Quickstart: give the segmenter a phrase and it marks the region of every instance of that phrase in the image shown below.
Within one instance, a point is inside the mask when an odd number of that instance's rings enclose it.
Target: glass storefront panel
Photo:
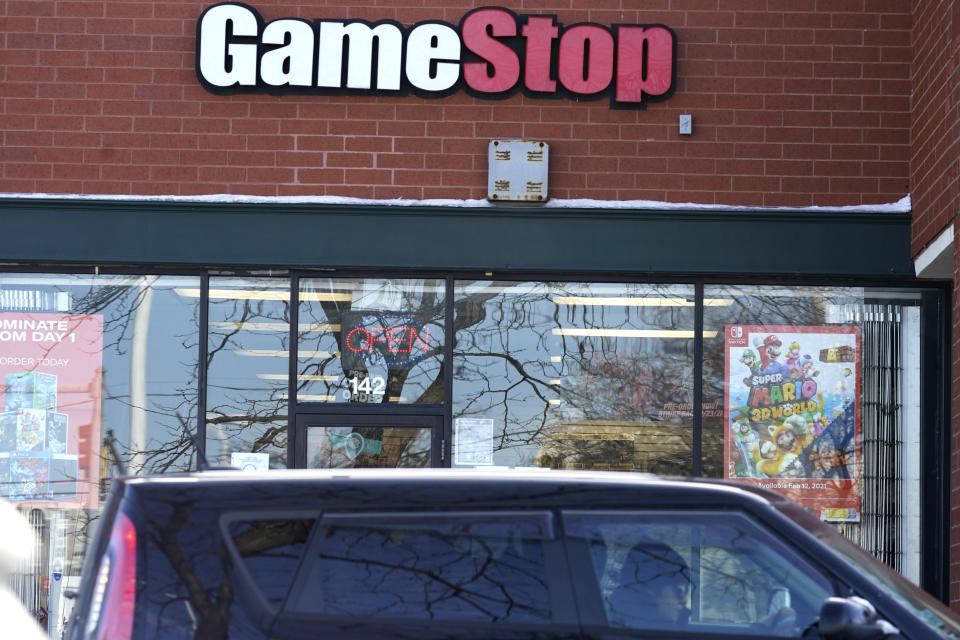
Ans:
[[[431,466],[431,428],[344,425],[346,426],[307,426],[306,442],[307,454],[307,468],[425,468]]]
[[[286,278],[244,278],[210,277],[209,282],[209,300],[207,350],[206,438],[206,458],[212,464],[245,466],[252,465],[258,468],[285,468],[287,459],[288,387],[290,349],[289,322],[290,279]]]
[[[199,316],[198,297],[183,293],[199,290],[200,277],[33,274],[4,274],[0,278],[0,372],[3,376],[3,411],[0,417],[0,493],[24,514],[38,538],[31,557],[13,570],[9,583],[22,602],[53,638],[59,636],[71,602],[62,595],[78,586],[82,560],[113,475],[124,471],[137,474],[195,469]]]
[[[704,340],[703,417],[703,475],[726,478],[782,492],[909,577],[919,579],[919,550],[912,541],[919,540],[919,498],[920,314],[921,290],[894,290],[857,287],[719,286],[705,287],[704,332],[717,337]]]
[[[704,327],[714,338],[704,340],[703,419],[703,476],[724,477],[724,466],[730,461],[724,459],[725,413],[731,413],[730,422],[740,426],[745,418],[751,422],[750,428],[765,431],[759,436],[762,442],[771,441],[768,431],[771,421],[783,422],[784,415],[750,420],[748,404],[761,409],[778,402],[775,394],[772,404],[749,396],[752,376],[762,374],[780,376],[782,382],[811,380],[815,383],[823,382],[817,363],[821,339],[815,328],[828,325],[827,314],[841,304],[862,300],[862,289],[809,287],[717,286],[707,285],[704,296],[712,302],[704,307]],[[834,379],[836,371],[826,371],[838,390],[854,381]],[[759,468],[749,473],[764,473]]]
[[[373,278],[361,279],[301,279],[299,298],[299,355],[297,363],[297,401],[304,402],[367,404],[383,403],[404,404],[442,404],[444,395],[443,367],[445,284],[441,279],[406,280]]]
[[[456,332],[453,348],[453,466],[529,466],[568,469],[605,469],[646,471],[679,475],[692,474],[692,420],[694,344],[694,286],[688,285],[466,281],[455,282]]]

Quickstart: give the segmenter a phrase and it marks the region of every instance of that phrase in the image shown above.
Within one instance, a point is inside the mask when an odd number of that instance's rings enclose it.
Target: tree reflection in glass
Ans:
[[[284,467],[286,459],[288,406],[287,390],[289,347],[289,280],[285,278],[212,278],[210,282],[210,294],[207,360],[207,459],[214,463],[230,465],[232,452],[266,453],[271,467]]]
[[[634,470],[687,475],[691,473],[693,368],[694,290],[689,285],[461,281],[455,282],[454,403],[454,463],[463,465],[488,464],[561,468]],[[457,439],[459,420],[487,420],[490,442],[470,441],[471,455],[464,454],[465,444]]]
[[[441,621],[503,622],[545,624],[552,620],[544,553],[546,514],[500,515],[444,513],[441,519],[424,513],[400,516],[379,514],[374,518],[335,516],[323,519],[292,590],[288,606],[291,611],[372,619],[415,619]]]
[[[298,402],[338,402],[354,404],[442,404],[444,393],[443,369],[445,285],[443,280],[362,278],[358,279],[311,278],[300,280],[299,305],[299,343],[297,392]]]

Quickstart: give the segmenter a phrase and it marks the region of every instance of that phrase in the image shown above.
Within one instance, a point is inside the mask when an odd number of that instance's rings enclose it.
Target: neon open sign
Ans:
[[[394,368],[408,366],[429,355],[436,345],[431,342],[431,326],[421,323],[410,317],[396,314],[363,314],[345,313],[343,320],[348,320],[343,325],[341,355],[342,365],[345,370],[357,370],[357,361]]]
[[[266,24],[255,8],[229,1],[206,9],[197,23],[197,75],[202,85],[214,93],[413,93],[427,97],[447,96],[462,88],[476,97],[499,98],[521,91],[532,97],[566,96],[578,100],[609,96],[612,107],[643,108],[648,100],[663,100],[673,93],[675,79],[676,39],[670,28],[658,24],[605,26],[591,23],[560,25],[553,16],[518,15],[505,8],[487,7],[468,12],[457,26],[439,21],[426,21],[407,27],[393,21],[276,19]]]

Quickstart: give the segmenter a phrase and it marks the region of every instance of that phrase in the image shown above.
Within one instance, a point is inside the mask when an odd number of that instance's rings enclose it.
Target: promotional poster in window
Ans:
[[[860,367],[861,339],[859,327],[828,325],[820,326],[738,325],[725,326],[725,413],[727,426],[724,437],[725,477],[781,493],[826,521],[859,521],[860,511]]]
[[[0,378],[3,382],[2,411],[0,415],[0,497],[20,503],[35,503],[40,506],[95,508],[99,493],[99,461],[103,321],[101,316],[40,313],[0,313]]]

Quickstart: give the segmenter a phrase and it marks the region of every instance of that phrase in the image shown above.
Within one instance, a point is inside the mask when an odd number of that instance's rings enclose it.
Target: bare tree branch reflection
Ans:
[[[209,544],[190,544],[183,536],[198,535],[206,528],[196,528],[197,533],[191,534],[190,530],[195,526],[190,523],[193,506],[191,502],[175,503],[171,514],[164,514],[163,520],[149,529],[151,541],[161,552],[180,582],[172,581],[170,589],[147,594],[147,599],[168,606],[182,604],[187,607],[194,638],[198,640],[216,640],[229,637],[229,613],[234,601],[234,587],[229,573],[224,569],[230,564],[222,543],[213,546],[220,551],[213,558],[209,556]],[[185,618],[181,611],[172,611],[169,617],[175,620]],[[211,563],[218,567],[218,571],[211,571]],[[155,571],[159,573],[162,569],[158,567]]]
[[[593,446],[588,443],[618,437],[622,442],[639,437],[640,430],[654,427],[689,431],[692,414],[682,417],[664,411],[670,404],[692,404],[692,344],[693,312],[692,289],[646,285],[592,285],[584,283],[458,283],[456,348],[454,352],[455,417],[495,418],[497,426],[493,452],[501,452],[502,464],[555,466],[559,458],[548,451],[554,442],[577,443],[578,463],[599,468],[628,468],[622,459],[615,464],[588,454],[611,449],[602,445]],[[672,438],[676,446],[689,452],[690,438]],[[682,466],[690,467],[689,453],[680,456]]]

